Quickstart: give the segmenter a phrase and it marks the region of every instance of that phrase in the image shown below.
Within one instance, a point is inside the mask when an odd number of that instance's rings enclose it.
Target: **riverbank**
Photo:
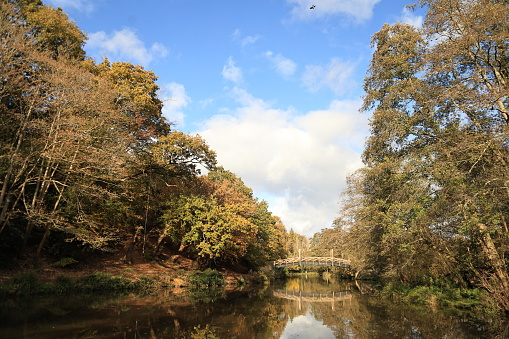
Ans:
[[[130,263],[125,262],[125,256],[119,252],[115,253],[103,253],[89,257],[81,262],[60,260],[49,257],[42,257],[36,261],[31,258],[24,258],[16,268],[6,269],[0,269],[0,292],[10,294],[29,293],[35,289],[43,289],[39,291],[50,293],[70,289],[74,284],[78,291],[98,288],[104,290],[111,286],[119,290],[138,289],[147,289],[155,287],[172,288],[181,288],[190,286],[190,278],[194,272],[201,271],[196,261],[176,253],[168,252],[157,260],[149,260],[139,253],[130,258]],[[234,288],[239,285],[252,284],[257,284],[264,281],[264,276],[256,272],[248,272],[246,268],[237,265],[237,267],[219,267],[215,269],[224,276],[224,287],[229,288]]]
[[[355,282],[335,278],[327,281],[315,274],[291,278],[268,285],[247,287],[229,291],[222,289],[195,289],[183,288],[181,293],[176,293],[177,289],[167,289],[150,294],[130,293],[91,293],[48,295],[40,295],[27,298],[11,298],[0,303],[0,338],[33,337],[44,338],[91,337],[126,338],[248,338],[252,337],[267,338],[277,337],[336,338],[352,337],[359,338],[443,338],[495,338],[497,334],[504,334],[503,330],[486,323],[473,321],[440,311],[430,312],[426,307],[415,307],[382,301],[375,297],[362,294],[355,286]]]

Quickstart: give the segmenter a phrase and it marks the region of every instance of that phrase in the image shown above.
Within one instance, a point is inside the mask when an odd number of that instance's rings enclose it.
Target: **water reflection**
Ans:
[[[0,305],[0,338],[207,338],[293,338],[488,338],[494,336],[487,329],[469,324],[466,319],[405,307],[382,303],[361,293],[355,283],[340,281],[325,281],[319,278],[304,277],[292,279],[283,284],[254,290],[216,291],[210,297],[205,293],[169,292],[155,296],[81,296],[4,301]]]
[[[281,338],[336,338],[334,330],[337,326],[330,328],[322,321],[318,320],[315,314],[319,314],[317,305],[330,307],[333,312],[338,307],[345,307],[345,303],[351,306],[353,297],[352,288],[349,282],[333,283],[328,280],[324,282],[317,279],[311,279],[305,276],[302,278],[295,278],[288,281],[284,289],[275,289],[273,293],[274,297],[294,301],[298,306],[298,310],[304,314],[289,319],[282,333],[276,337]]]

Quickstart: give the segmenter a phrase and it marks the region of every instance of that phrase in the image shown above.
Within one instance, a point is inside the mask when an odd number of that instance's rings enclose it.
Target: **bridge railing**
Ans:
[[[330,266],[348,268],[350,267],[350,260],[345,259],[341,258],[325,257],[292,257],[294,258],[281,259],[274,261],[274,268],[280,268],[298,265],[311,265]]]
[[[322,293],[305,293],[298,291],[276,290],[272,293],[275,297],[293,300],[312,301],[336,301],[347,300],[352,298],[352,291],[348,290],[336,292]]]

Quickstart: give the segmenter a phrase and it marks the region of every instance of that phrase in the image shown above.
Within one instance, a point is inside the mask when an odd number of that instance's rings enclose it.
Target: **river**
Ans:
[[[261,288],[229,291],[169,291],[157,295],[139,296],[133,295],[111,296],[93,295],[63,296],[48,298],[31,298],[3,301],[0,305],[0,338],[210,338],[299,338],[303,339],[336,338],[494,338],[497,334],[491,329],[472,322],[467,318],[426,309],[383,303],[365,293],[366,287],[350,281],[327,281],[318,277],[304,276]]]

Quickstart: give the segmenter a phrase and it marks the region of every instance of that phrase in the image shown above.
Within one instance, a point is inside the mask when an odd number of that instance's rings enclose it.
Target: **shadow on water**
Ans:
[[[471,323],[466,319],[427,310],[385,303],[360,292],[368,286],[360,286],[348,281],[325,281],[317,277],[290,278],[286,283],[261,288],[230,291],[221,290],[199,290],[176,293],[168,291],[150,296],[121,295],[113,296],[87,295],[77,295],[54,298],[35,298],[2,301],[0,308],[0,338],[231,338],[353,338],[491,338],[497,335],[485,326]]]

